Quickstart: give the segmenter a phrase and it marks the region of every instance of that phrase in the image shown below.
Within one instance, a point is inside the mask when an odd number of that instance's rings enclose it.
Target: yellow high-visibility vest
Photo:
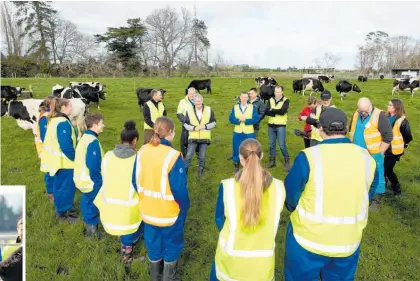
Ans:
[[[187,111],[194,108],[188,97],[188,95],[186,95],[185,98],[181,99],[178,106],[177,110],[177,114],[181,114],[185,116]]]
[[[220,233],[216,252],[215,261],[216,276],[220,281],[240,280],[265,281],[274,280],[275,256],[275,239],[280,219],[280,215],[285,199],[285,191],[283,183],[280,180],[274,179],[269,187],[263,193],[261,205],[261,220],[257,226],[253,227],[244,227],[242,223],[242,197],[240,184],[233,178],[223,181],[223,197],[226,219],[223,227]]]
[[[140,225],[141,219],[139,204],[139,197],[132,183],[133,172],[136,155],[126,158],[120,158],[115,155],[113,151],[108,151],[103,158],[101,168],[103,182],[102,186],[95,199],[94,203],[100,211],[100,219],[105,231],[111,235],[119,236],[129,234],[136,232]]]
[[[356,251],[360,244],[363,230],[367,225],[369,202],[369,197],[368,193],[375,174],[376,162],[366,149],[350,143],[339,143],[337,144],[322,144],[303,150],[307,158],[310,170],[308,181],[298,203],[297,207],[290,216],[295,239],[303,248],[312,253],[329,257],[348,257]]]
[[[403,116],[396,120],[392,129],[393,135],[393,139],[391,143],[391,146],[392,154],[397,155],[399,155],[403,153],[404,151],[404,142],[400,129],[402,123],[405,119],[407,117]]]
[[[187,111],[191,124],[196,127],[207,124],[210,122],[211,112],[211,108],[207,106],[203,106],[202,111],[202,117],[200,121],[198,119],[195,112],[195,108],[192,108]],[[211,138],[211,131],[209,130],[201,130],[199,131],[189,131],[189,138],[187,139],[202,140],[210,140]]]
[[[371,114],[371,116],[367,124],[364,128],[364,138],[366,146],[368,150],[371,154],[376,154],[380,152],[380,145],[382,141],[382,137],[380,132],[378,128],[379,118],[381,110],[375,108]],[[354,135],[356,127],[357,122],[360,114],[356,111],[353,116],[352,122],[349,134],[349,136],[352,142],[354,141]]]
[[[287,123],[287,113],[283,115],[281,115],[269,116],[268,120],[268,124],[282,125],[286,125]],[[274,98],[270,98],[270,108],[273,109],[281,109],[284,103],[287,99],[286,97],[283,97],[283,100],[278,102],[277,105]]]
[[[98,138],[91,134],[85,134],[80,139],[76,148],[75,155],[75,166],[73,178],[76,186],[80,191],[84,193],[90,193],[93,189],[94,183],[90,176],[90,171],[86,164],[86,159],[87,149],[90,144]],[[103,158],[103,150],[98,140],[101,155]]]
[[[315,127],[316,126],[311,125],[311,139],[316,140],[320,142],[323,140],[323,139],[320,134],[319,128]],[[319,120],[322,110],[322,106],[320,105],[319,104],[316,108],[316,112],[315,117],[314,119]],[[334,107],[336,106],[332,105],[327,108],[336,108]]]
[[[246,119],[252,119],[253,114],[253,110],[254,106],[250,104],[248,104],[246,108],[244,113],[241,112],[240,105],[238,104],[234,106],[234,110],[235,118],[239,118],[242,114],[244,115]],[[239,133],[249,134],[254,133],[254,129],[253,125],[246,125],[245,122],[240,122],[240,125],[235,125],[234,130],[234,132]]]
[[[39,121],[44,117],[48,117],[48,112],[44,112],[44,113],[40,115],[38,120],[36,123],[36,129],[35,127],[36,135],[34,136],[35,138],[35,144],[38,156],[38,158],[42,159],[41,158],[41,156],[43,148],[43,143],[41,139],[40,132]]]
[[[152,122],[155,123],[156,119],[163,116],[164,111],[165,109],[163,103],[161,102],[158,103],[158,107],[157,109],[153,102],[149,100],[150,101],[146,102],[147,106],[148,106],[150,111],[151,117]],[[144,124],[144,130],[148,129],[153,130],[145,121]]]

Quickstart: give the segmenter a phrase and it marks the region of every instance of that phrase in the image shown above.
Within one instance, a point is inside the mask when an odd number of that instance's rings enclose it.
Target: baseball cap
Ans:
[[[320,96],[321,100],[325,100],[324,101],[331,99],[332,96],[330,92],[326,90],[322,92]]]
[[[323,127],[325,131],[342,131],[346,128],[347,124],[347,117],[345,113],[341,110],[336,108],[330,107],[326,109],[321,113],[319,121],[321,126]]]

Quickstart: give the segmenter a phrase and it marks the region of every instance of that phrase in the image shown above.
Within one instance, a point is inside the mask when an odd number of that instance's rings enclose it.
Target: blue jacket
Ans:
[[[40,138],[43,143],[45,138],[48,122],[48,118],[45,116],[43,116],[39,121]]]
[[[187,186],[187,180],[185,172],[185,167],[184,162],[181,156],[179,156],[168,175],[170,188],[176,202],[178,203],[180,210],[179,216],[185,219],[187,214],[187,212],[190,207],[190,203],[188,191]],[[136,183],[135,174],[137,158],[134,164],[132,180],[133,185],[137,191],[138,190]],[[165,139],[161,139],[161,144],[172,147],[171,143]]]
[[[101,165],[102,157],[100,148],[99,141],[100,140],[96,139],[88,145],[87,150],[86,157],[85,161],[86,165],[90,172],[90,176],[94,184],[93,190],[95,190],[99,189],[102,185]],[[85,133],[86,134],[95,136],[97,138],[98,136],[96,133],[90,130],[86,130]]]
[[[76,144],[77,142],[77,136],[78,134],[75,128],[68,122],[61,122],[57,127],[57,135],[58,141],[60,148],[65,155],[66,155],[66,157],[73,161],[74,161],[75,157],[75,148],[72,141],[71,134],[71,130],[75,130],[76,140]],[[62,117],[64,117],[68,119],[67,115]]]
[[[223,194],[223,185],[224,184],[220,183],[219,188],[217,201],[216,205],[215,220],[217,226],[219,230],[220,232],[224,226],[225,218]]]
[[[251,125],[258,124],[260,120],[258,111],[256,107],[250,104],[247,104],[247,106],[253,106],[253,110],[252,119],[246,119],[245,121],[245,125]],[[240,121],[239,119],[235,117],[235,114],[234,107],[233,107],[229,117],[229,122],[235,125],[240,125]]]
[[[307,159],[305,153],[301,151],[297,156],[294,161],[293,165],[285,179],[284,184],[285,184],[286,194],[285,207],[291,212],[295,210],[297,206],[302,193],[309,178],[310,167]],[[328,144],[347,143],[351,143],[350,139],[346,138],[330,139],[324,140],[317,145]]]

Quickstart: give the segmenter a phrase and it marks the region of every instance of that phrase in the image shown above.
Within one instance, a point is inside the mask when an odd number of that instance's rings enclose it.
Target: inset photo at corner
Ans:
[[[25,250],[24,252],[25,244],[25,186],[0,186],[0,281],[18,281],[25,280]]]

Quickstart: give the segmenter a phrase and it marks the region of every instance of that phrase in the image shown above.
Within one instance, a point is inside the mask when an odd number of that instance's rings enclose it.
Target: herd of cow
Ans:
[[[89,104],[92,102],[96,104],[99,110],[99,99],[106,100],[105,86],[98,82],[70,82],[69,87],[58,85],[53,86],[51,94],[55,96],[71,100],[73,110],[69,118],[80,134],[84,131],[85,127],[84,117],[89,110]],[[43,100],[30,98],[17,100],[26,97],[23,93],[24,88],[20,87],[5,86],[1,85],[1,116],[11,116],[17,120],[18,126],[26,130],[31,129],[35,132],[36,122],[39,115],[39,106]],[[318,76],[318,79],[314,78],[305,78],[293,81],[293,90],[295,94],[300,93],[305,94],[305,91],[316,92],[322,92],[324,89],[322,82],[328,83],[335,78],[333,76]],[[275,86],[279,85],[275,79],[271,77],[256,77],[255,81],[260,91],[260,96],[265,103],[274,95]],[[412,97],[419,87],[419,79],[410,79],[397,79],[393,81],[393,85],[392,94],[402,90],[410,91]],[[361,90],[358,85],[349,82],[345,80],[341,80],[336,84],[336,89],[342,100],[351,90],[360,94]],[[203,80],[192,80],[184,91],[187,93],[188,88],[193,87],[198,91],[206,89],[208,94],[212,94],[210,78]],[[151,97],[152,88],[137,88],[136,93],[140,110]],[[366,76],[359,76],[357,81],[364,82],[368,80]],[[167,90],[160,89],[163,96]],[[32,97],[32,89],[29,96]]]

